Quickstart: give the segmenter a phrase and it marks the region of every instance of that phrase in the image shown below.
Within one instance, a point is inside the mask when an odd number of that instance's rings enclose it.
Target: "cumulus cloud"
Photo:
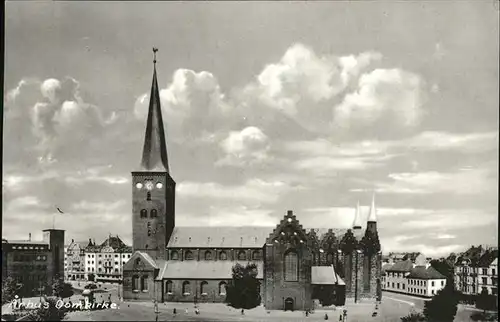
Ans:
[[[346,127],[354,130],[358,130],[383,121],[385,127],[393,126],[398,127],[411,127],[417,125],[422,116],[423,94],[422,89],[423,81],[418,75],[398,69],[377,69],[362,75],[359,80],[357,90],[346,95],[341,103],[334,108],[335,120],[335,124],[340,127]]]
[[[216,78],[213,74],[205,71],[197,72],[187,69],[178,69],[173,75],[171,82],[166,89],[160,89],[160,96],[162,107],[164,121],[167,125],[167,131],[175,138],[201,138],[203,132],[213,133],[220,129],[220,126],[224,124],[224,120],[231,111],[230,105],[226,102]],[[135,104],[134,113],[138,120],[146,120],[149,103],[149,94],[145,93],[138,97]]]
[[[225,165],[242,166],[262,162],[268,159],[268,151],[270,148],[269,138],[257,127],[247,127],[240,131],[231,131],[225,140],[224,140],[219,144],[226,155],[216,163],[219,165]]]
[[[249,100],[249,97],[254,98],[259,103],[281,112],[292,118],[306,129],[315,131],[327,129],[330,125],[332,114],[328,102],[347,89],[360,73],[364,69],[373,62],[381,59],[381,54],[374,52],[367,52],[356,55],[351,55],[339,57],[329,55],[319,56],[310,48],[302,44],[294,44],[289,48],[278,62],[267,65],[257,77],[256,81],[246,86],[243,92],[243,100]]]
[[[47,79],[41,82],[34,79],[24,79],[19,82],[18,86],[8,92],[6,100],[7,109],[11,112],[6,113],[6,130],[12,139],[18,138],[24,140],[21,144],[27,148],[33,143],[40,161],[47,162],[54,162],[63,155],[70,156],[85,148],[92,137],[97,137],[104,126],[114,121],[109,119],[104,119],[101,110],[96,106],[85,102],[80,93],[80,83],[69,76],[61,81],[53,78]],[[23,137],[32,137],[34,142],[27,142]],[[7,150],[7,156],[11,151]]]

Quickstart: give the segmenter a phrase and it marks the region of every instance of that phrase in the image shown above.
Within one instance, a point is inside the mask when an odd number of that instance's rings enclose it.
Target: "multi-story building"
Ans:
[[[455,264],[454,275],[455,289],[463,294],[474,295],[479,294],[482,290],[480,285],[483,281],[483,277],[488,278],[487,274],[482,275],[481,280],[479,277],[479,273],[483,273],[483,268],[488,268],[490,264],[497,255],[498,253],[498,249],[494,247],[485,247],[481,245],[477,246],[473,246],[458,256]],[[493,258],[490,263],[489,260],[493,253]],[[488,282],[487,278],[486,282]]]
[[[312,309],[316,288],[329,289],[339,303],[348,299],[370,301],[381,300],[380,274],[381,270],[381,258],[374,200],[368,217],[366,230],[358,207],[352,229],[305,229],[292,211],[288,211],[279,223],[272,227],[184,227],[175,225],[175,182],[170,173],[155,65],[154,69],[146,131],[140,171],[132,172],[132,224],[134,253],[124,268],[123,298],[128,300],[187,301],[224,301],[226,284],[231,280],[231,269],[235,264],[252,262],[257,265],[257,277],[261,283],[261,298],[266,309]]]
[[[85,271],[85,249],[88,243],[84,242],[76,242],[72,239],[71,243],[65,247],[65,280],[86,280]]]
[[[93,246],[91,255],[95,255],[95,261],[93,257],[87,260],[95,263],[95,281],[110,282],[115,282],[122,283],[122,275],[124,264],[132,257],[132,248],[128,246],[117,236],[109,236],[99,247]]]
[[[477,266],[478,276],[478,293],[486,292],[489,294],[498,295],[498,250],[493,250],[486,253],[479,259]]]
[[[43,239],[40,241],[32,241],[30,232],[28,240],[10,240],[2,239],[2,278],[11,277],[18,281],[19,289],[19,295],[28,296],[38,295],[48,286],[52,284],[56,278],[64,278],[64,230],[52,229],[47,229],[43,231]]]
[[[384,272],[383,285],[384,290],[426,297],[431,297],[446,286],[446,277],[433,268],[429,263],[422,265],[416,265],[410,259],[392,264],[385,264],[383,267]]]

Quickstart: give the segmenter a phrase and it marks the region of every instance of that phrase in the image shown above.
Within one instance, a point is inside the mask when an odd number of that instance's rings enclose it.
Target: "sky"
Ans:
[[[157,63],[171,174],[176,182],[176,225],[181,226],[274,226],[291,209],[304,227],[350,228],[358,200],[365,219],[374,193],[376,201],[379,233],[383,251],[420,251],[431,257],[465,250],[471,244],[497,244],[498,209],[499,19],[495,1],[478,1],[370,2],[57,2],[6,2],[3,153],[2,236],[9,239],[28,239],[28,233],[41,240],[41,230],[55,226],[66,230],[66,240],[102,240],[110,233],[131,242],[131,171],[139,170],[153,68],[152,46],[158,47]],[[57,214],[56,206],[65,213]]]

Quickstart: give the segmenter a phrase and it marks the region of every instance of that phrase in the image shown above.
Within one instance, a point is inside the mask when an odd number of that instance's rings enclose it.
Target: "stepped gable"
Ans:
[[[282,230],[290,227],[295,231],[301,235],[297,237],[302,240],[306,241],[308,237],[306,231],[300,223],[295,216],[292,211],[288,211],[287,213],[279,223],[273,230],[269,235],[266,240],[266,244],[271,244],[277,239],[281,239],[282,233],[286,233]]]

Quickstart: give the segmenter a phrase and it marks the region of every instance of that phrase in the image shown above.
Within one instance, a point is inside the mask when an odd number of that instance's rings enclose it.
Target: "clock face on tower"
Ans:
[[[148,190],[152,190],[154,186],[153,182],[149,181],[148,180],[145,184],[146,189]]]

